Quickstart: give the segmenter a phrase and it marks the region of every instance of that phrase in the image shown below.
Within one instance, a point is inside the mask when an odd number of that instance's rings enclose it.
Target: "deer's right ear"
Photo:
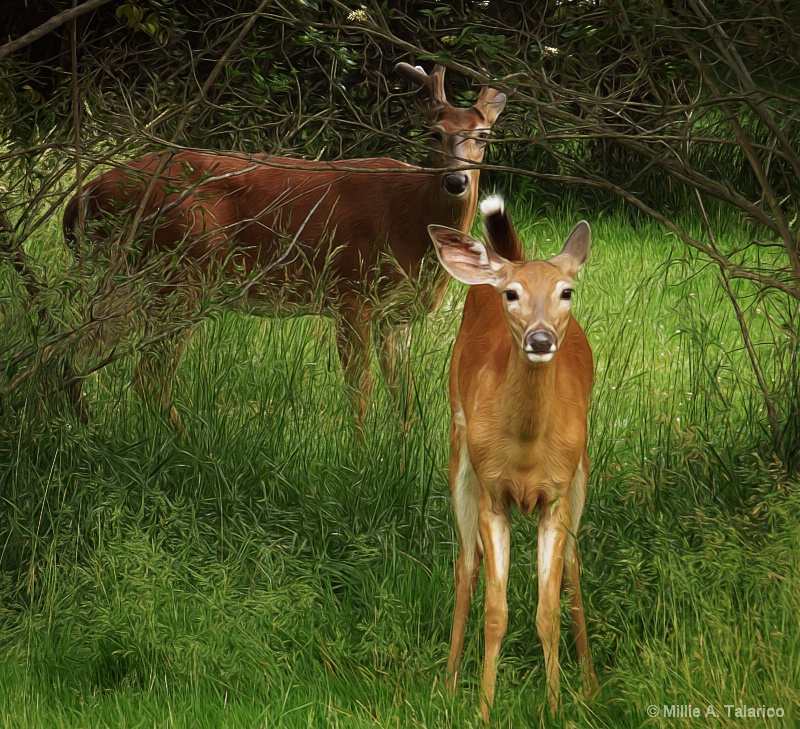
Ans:
[[[471,285],[487,284],[497,287],[503,279],[503,270],[508,262],[487,248],[484,244],[468,235],[452,228],[438,225],[429,225],[428,230],[433,242],[438,257],[442,265],[449,274],[463,283]]]

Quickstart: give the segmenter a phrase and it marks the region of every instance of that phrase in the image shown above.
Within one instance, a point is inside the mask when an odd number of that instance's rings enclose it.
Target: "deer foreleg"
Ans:
[[[413,402],[413,384],[409,359],[411,340],[411,328],[406,324],[382,331],[378,338],[377,347],[380,365],[393,405],[401,422],[408,423],[411,417]]]
[[[570,601],[570,610],[572,627],[577,653],[581,665],[584,693],[589,697],[599,689],[598,682],[593,667],[586,629],[584,608],[580,583],[580,556],[577,540],[578,527],[584,504],[588,478],[588,460],[584,454],[574,476],[569,495],[571,507],[571,527],[567,539],[564,560],[563,588],[568,594]]]
[[[484,493],[479,497],[479,532],[484,551],[485,579],[486,584],[484,629],[485,633],[485,648],[481,702],[481,711],[484,721],[488,722],[490,711],[494,700],[496,675],[501,643],[507,629],[508,611],[506,594],[509,567],[510,547],[510,528],[507,508],[503,505],[493,503],[491,497]]]
[[[551,710],[554,714],[558,710],[560,691],[559,660],[558,661],[560,628],[560,598],[565,548],[569,527],[569,504],[565,498],[561,498],[554,503],[544,504],[540,507],[537,551],[539,600],[537,610],[537,629],[543,648],[547,680],[547,694]]]
[[[356,417],[359,431],[363,433],[363,426],[369,404],[372,386],[370,367],[371,337],[371,308],[364,302],[353,298],[345,301],[341,307],[339,316],[336,323],[338,352],[341,360],[345,382],[351,402],[352,409]]]
[[[466,446],[458,432],[454,430],[451,434],[451,458],[449,468],[449,473],[454,512],[457,520],[460,547],[455,569],[455,602],[451,646],[447,666],[447,689],[453,694],[456,690],[468,615],[480,570],[480,552],[478,530],[478,514],[479,484],[472,468]]]

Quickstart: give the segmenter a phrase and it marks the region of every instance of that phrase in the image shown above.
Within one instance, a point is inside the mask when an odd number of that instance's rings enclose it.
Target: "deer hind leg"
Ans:
[[[93,292],[91,301],[87,302],[83,312],[80,330],[71,359],[65,366],[64,376],[67,382],[67,395],[83,421],[89,419],[83,387],[85,377],[90,373],[102,367],[104,362],[113,358],[113,350],[123,336],[135,328],[136,308],[132,284],[122,283],[114,286],[112,274],[106,272],[97,291]]]
[[[390,396],[392,405],[399,420],[403,425],[407,425],[411,419],[413,403],[413,383],[410,365],[411,328],[408,323],[379,332],[377,347],[380,365]]]
[[[510,527],[508,511],[505,505],[494,503],[488,494],[482,493],[479,498],[479,531],[484,553],[485,577],[485,615],[484,619],[485,647],[481,702],[481,711],[484,721],[488,722],[489,714],[494,701],[497,666],[502,641],[507,629],[508,614],[507,599],[507,587],[510,553]]]
[[[544,503],[540,506],[537,550],[539,599],[536,619],[538,632],[543,648],[547,680],[547,695],[551,710],[554,714],[558,710],[560,691],[559,660],[558,661],[560,628],[560,598],[565,547],[570,523],[569,503],[562,498],[553,503]]]
[[[180,417],[172,399],[173,382],[177,368],[191,334],[191,329],[187,328],[145,347],[142,352],[134,374],[134,384],[137,391],[146,403],[156,406],[158,412],[161,416],[168,415],[171,426],[177,431],[183,431]]]
[[[456,691],[468,615],[480,571],[481,549],[478,527],[479,484],[470,462],[466,445],[455,427],[451,433],[451,457],[449,465],[449,475],[453,506],[456,517],[459,534],[459,552],[455,568],[455,601],[450,653],[448,658],[446,686],[451,694]]]
[[[370,367],[372,313],[371,306],[366,302],[355,297],[349,297],[342,303],[336,323],[337,345],[342,365],[345,382],[351,401],[352,410],[356,416],[359,432],[363,435],[364,420],[368,409],[372,386]]]
[[[578,526],[584,505],[588,480],[588,458],[584,453],[570,487],[569,498],[571,509],[571,527],[565,546],[563,587],[569,597],[572,628],[578,657],[581,667],[584,692],[588,698],[599,690],[599,685],[595,674],[586,630],[585,615],[580,583],[581,562],[577,539]]]

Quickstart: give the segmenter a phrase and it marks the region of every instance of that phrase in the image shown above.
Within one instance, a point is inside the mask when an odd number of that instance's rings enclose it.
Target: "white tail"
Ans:
[[[132,264],[143,270],[159,254],[178,270],[169,271],[164,289],[185,289],[188,302],[212,272],[237,284],[257,280],[257,285],[247,285],[247,305],[250,310],[274,312],[275,303],[319,311],[319,281],[326,276],[322,306],[336,321],[338,349],[359,419],[363,419],[371,385],[369,367],[373,313],[410,279],[417,281],[430,244],[425,227],[434,222],[467,231],[471,227],[477,205],[479,170],[466,168],[481,162],[490,128],[505,105],[506,95],[484,86],[472,108],[457,108],[448,103],[444,91],[444,66],[436,65],[431,74],[402,62],[395,67],[400,74],[427,89],[430,97],[426,112],[433,130],[433,164],[447,169],[435,172],[387,158],[341,160],[329,163],[254,155],[187,152],[149,154],[106,172],[86,184],[82,197],[74,196],[65,210],[64,228],[68,241],[74,241],[81,208],[97,248],[112,249],[108,221],[121,217],[131,239],[138,223],[150,222],[140,233],[142,256]],[[161,405],[178,425],[177,413],[171,406],[171,384],[187,335],[180,332],[144,354],[135,379],[140,390],[150,389],[144,381],[155,381],[161,389]],[[407,338],[391,328],[379,340],[380,361],[392,386],[398,344]],[[442,297],[447,277],[421,284],[421,300],[432,309]],[[392,308],[392,325],[406,327],[413,307],[402,302]],[[293,238],[297,241],[291,259],[276,267]],[[154,296],[154,308],[164,298]]]
[[[576,537],[586,491],[589,465],[587,455],[587,412],[593,376],[592,353],[584,332],[569,311],[575,275],[589,255],[590,231],[587,222],[580,222],[571,233],[559,255],[547,261],[527,261],[501,199],[492,197],[481,204],[490,247],[458,230],[434,225],[428,227],[441,263],[452,276],[470,286],[452,358],[450,378],[451,421],[449,479],[460,539],[460,549],[456,567],[456,598],[451,648],[448,663],[448,687],[455,692],[470,602],[479,576],[481,556],[485,563],[485,650],[481,704],[482,715],[487,721],[494,698],[497,663],[508,616],[506,595],[510,547],[509,508],[512,502],[526,515],[539,507],[537,628],[544,650],[550,707],[555,711],[559,701],[558,645],[560,629],[560,594],[563,586],[570,594],[573,629],[587,692],[597,687],[588,644],[580,585],[580,561]]]

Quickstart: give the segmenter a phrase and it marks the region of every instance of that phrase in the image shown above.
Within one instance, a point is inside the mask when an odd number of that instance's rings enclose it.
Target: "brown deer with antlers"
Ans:
[[[450,377],[451,424],[449,477],[460,542],[455,578],[456,594],[451,648],[447,666],[449,691],[455,692],[470,604],[483,559],[485,567],[485,651],[480,711],[487,722],[494,699],[497,663],[508,620],[507,589],[510,559],[510,504],[526,515],[538,506],[538,588],[537,629],[543,645],[550,707],[555,712],[559,702],[560,595],[563,587],[569,593],[573,631],[587,695],[597,690],[588,641],[580,585],[580,565],[577,531],[586,496],[589,469],[587,413],[593,378],[593,354],[584,332],[570,312],[575,275],[589,256],[591,230],[584,220],[571,232],[560,254],[546,261],[528,261],[501,198],[489,198],[481,204],[489,247],[458,230],[435,225],[429,228],[441,264],[454,278],[471,285],[452,357]]]
[[[432,250],[426,226],[436,223],[467,231],[471,226],[477,206],[479,171],[470,167],[481,163],[490,129],[505,105],[506,95],[484,86],[472,108],[456,108],[446,101],[443,66],[437,65],[429,76],[422,68],[400,62],[395,70],[430,92],[427,114],[433,130],[433,165],[445,169],[434,171],[387,158],[350,159],[331,163],[254,155],[186,151],[153,153],[106,172],[86,184],[82,198],[72,197],[62,219],[67,240],[74,243],[81,216],[96,251],[115,247],[108,221],[121,217],[127,228],[139,225],[137,254],[121,245],[129,266],[143,268],[159,254],[171,263],[152,306],[167,293],[180,289],[199,298],[203,282],[217,275],[243,286],[247,295],[234,297],[237,306],[258,314],[328,313],[334,317],[339,355],[359,423],[363,423],[371,390],[370,357],[376,312],[391,310],[391,326],[380,327],[376,337],[381,368],[395,397],[406,385],[398,381],[398,355],[408,339],[405,331],[414,307],[401,296],[392,304],[392,296],[411,283],[417,285],[417,295],[427,310],[437,306],[448,283],[445,276],[422,277],[424,260]],[[177,428],[180,420],[172,402],[172,381],[189,333],[187,328],[146,347],[136,368],[136,389],[155,398]]]

